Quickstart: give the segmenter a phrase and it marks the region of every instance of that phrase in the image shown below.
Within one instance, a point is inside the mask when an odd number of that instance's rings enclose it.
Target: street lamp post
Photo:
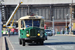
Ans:
[[[72,32],[72,10],[73,12],[72,8],[73,4],[73,0],[72,0],[71,7],[71,28],[70,32]]]
[[[68,13],[66,16],[66,35],[67,33],[67,21]]]
[[[53,36],[54,34],[54,16],[52,17],[53,21]]]

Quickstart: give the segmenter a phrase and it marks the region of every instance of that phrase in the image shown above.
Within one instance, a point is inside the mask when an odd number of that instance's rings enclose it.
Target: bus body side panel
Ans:
[[[26,30],[22,30],[21,28],[20,33],[20,38],[27,38],[26,35]]]

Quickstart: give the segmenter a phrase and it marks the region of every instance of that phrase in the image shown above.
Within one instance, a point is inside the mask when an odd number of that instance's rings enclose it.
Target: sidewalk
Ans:
[[[69,34],[55,34],[55,36],[74,36],[75,38],[75,35]]]
[[[2,46],[3,42],[2,44],[3,40],[3,37],[1,37],[0,40],[0,50],[2,50]]]

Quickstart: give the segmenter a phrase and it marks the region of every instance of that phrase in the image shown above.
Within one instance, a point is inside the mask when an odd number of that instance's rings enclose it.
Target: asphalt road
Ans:
[[[44,45],[42,45],[30,44],[25,46],[19,45],[18,36],[9,36],[11,37],[7,37],[7,38],[10,42],[13,49],[14,50],[75,50],[75,37],[69,36],[56,36],[48,37],[48,40],[44,41]]]

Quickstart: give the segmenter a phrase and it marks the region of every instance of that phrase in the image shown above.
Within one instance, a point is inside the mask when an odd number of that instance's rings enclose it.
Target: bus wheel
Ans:
[[[40,44],[43,45],[45,43],[42,41],[40,41]]]
[[[37,46],[39,43],[37,40],[36,42]]]
[[[22,44],[22,40],[20,38],[19,40],[19,44],[21,45]]]
[[[25,40],[23,38],[22,42],[22,46],[25,46]]]

